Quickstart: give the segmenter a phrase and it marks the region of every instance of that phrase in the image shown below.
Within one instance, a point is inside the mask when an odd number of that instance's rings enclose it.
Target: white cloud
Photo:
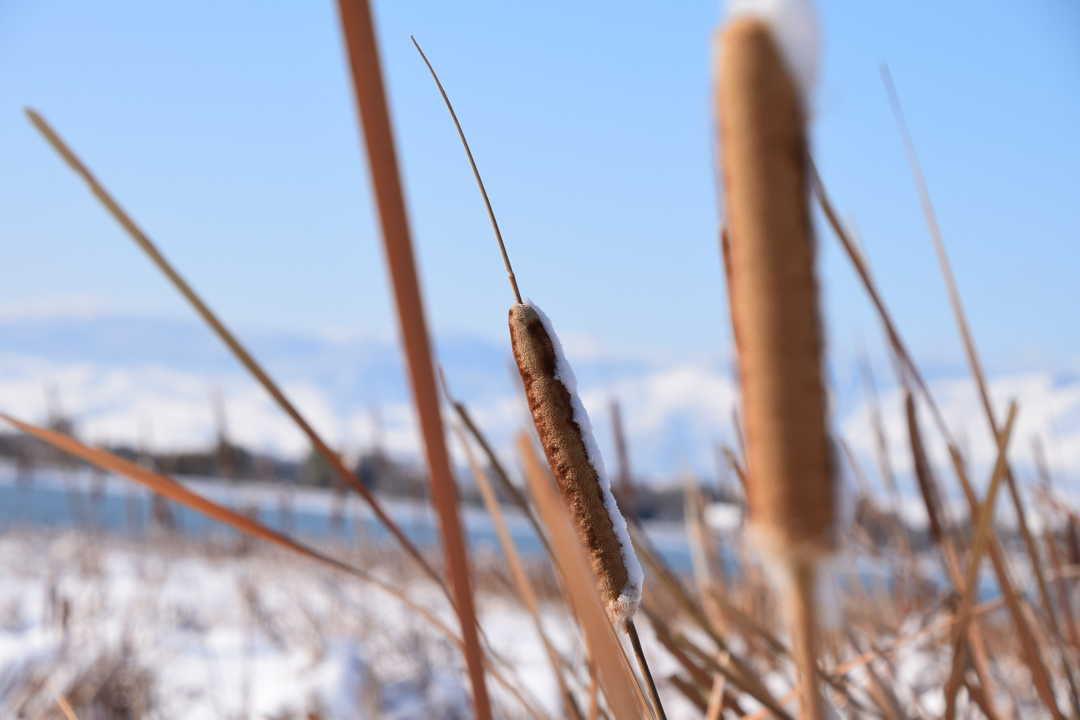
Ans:
[[[1040,438],[1045,448],[1051,471],[1062,479],[1080,464],[1080,379],[1058,382],[1048,373],[1017,373],[990,379],[988,391],[993,400],[998,424],[1003,425],[1007,416],[1008,402],[1017,400],[1018,413],[1010,444],[1009,460],[1022,472],[1030,476],[1035,466],[1031,443],[1034,437]],[[964,377],[931,382],[930,388],[945,421],[974,473],[974,481],[980,486],[984,483],[996,459],[997,451],[980,397],[973,381]],[[907,425],[902,393],[898,388],[882,394],[883,424],[893,466],[899,473],[911,473],[912,465]],[[840,425],[842,433],[856,452],[870,464],[877,455],[867,405],[861,403]],[[932,461],[941,472],[947,470],[948,457],[945,446],[926,408],[920,403],[920,420]]]
[[[214,441],[215,429],[211,398],[215,385],[222,390],[231,438],[246,446],[296,457],[308,452],[309,442],[265,391],[241,371],[217,373],[212,377],[161,364],[116,365],[103,362],[61,362],[28,354],[0,353],[0,409],[26,420],[40,422],[46,418],[46,389],[54,387],[82,437],[93,442],[149,443],[158,448],[202,448]],[[686,358],[633,371],[623,370],[609,380],[602,375],[580,388],[609,467],[615,465],[608,403],[619,399],[633,470],[642,477],[671,477],[687,466],[706,476],[715,473],[714,443],[732,440],[731,419],[738,390],[724,363],[712,358]],[[296,367],[282,383],[284,392],[331,445],[353,455],[377,444],[395,456],[419,458],[421,449],[414,412],[406,397],[375,402],[356,395],[346,396]],[[1030,478],[1032,436],[1042,437],[1053,470],[1060,478],[1080,465],[1080,379],[1057,381],[1048,373],[1017,373],[994,378],[989,387],[1001,422],[1009,399],[1018,398],[1020,410],[1009,457]],[[931,387],[946,419],[968,457],[978,485],[984,482],[996,454],[977,394],[967,377],[934,381]],[[503,383],[492,393],[470,402],[470,413],[510,469],[516,467],[514,435],[530,424],[523,397],[507,392]],[[882,392],[882,406],[892,465],[905,483],[910,479],[911,463],[902,395],[894,389]],[[875,444],[864,403],[833,422],[872,475],[876,471]],[[933,463],[948,478],[947,454],[924,407],[920,411]],[[458,463],[465,461],[454,441],[449,442]],[[360,377],[357,384],[368,387],[379,381]],[[461,372],[478,372],[470,365]]]

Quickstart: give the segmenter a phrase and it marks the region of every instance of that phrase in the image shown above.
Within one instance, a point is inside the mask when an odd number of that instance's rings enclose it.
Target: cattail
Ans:
[[[609,616],[616,627],[624,628],[635,612],[640,601],[643,574],[633,549],[624,518],[617,507],[587,413],[576,391],[576,379],[547,316],[533,304],[526,301],[512,306],[508,315],[514,357],[524,385],[529,407],[543,448],[562,498],[568,507],[579,537],[586,550]]]
[[[739,17],[722,32],[717,101],[727,216],[727,227],[724,255],[727,268],[729,298],[738,356],[747,447],[751,515],[757,528],[779,548],[822,550],[832,547],[834,520],[830,444],[825,425],[826,400],[820,356],[822,348],[806,179],[808,162],[803,101],[766,21],[755,17]]]
[[[807,65],[814,62],[814,36],[804,24],[812,19],[804,2],[771,3],[742,1],[734,4],[736,16],[721,33],[716,102],[726,213],[723,247],[733,328],[738,355],[747,448],[748,496],[751,518],[761,548],[782,572],[776,574],[786,582],[784,598],[796,638],[797,657],[806,689],[804,712],[809,718],[821,717],[821,706],[813,681],[816,676],[814,583],[817,559],[834,547],[836,519],[831,447],[826,427],[826,396],[822,378],[821,354],[823,343],[818,313],[807,177],[809,160],[805,128],[808,81]]]
[[[628,634],[658,720],[667,720],[632,617],[640,603],[643,574],[634,551],[626,523],[615,502],[588,416],[576,391],[576,380],[549,320],[536,306],[522,299],[494,213],[464,133],[442,84],[417,42],[412,40],[435,80],[461,139],[486,207],[499,247],[515,300],[509,312],[509,323],[514,357],[525,387],[529,406],[551,470],[563,500],[568,506],[578,537],[585,549],[598,584],[599,593],[612,624]]]

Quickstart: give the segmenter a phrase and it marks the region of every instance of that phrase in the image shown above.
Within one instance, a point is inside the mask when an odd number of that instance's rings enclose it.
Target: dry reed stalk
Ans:
[[[933,244],[958,329],[961,335],[965,351],[992,434],[1000,446],[1001,434],[992,405],[984,372],[969,326],[928,190],[888,67],[882,64],[881,74],[915,182],[924,216]],[[1019,526],[1038,584],[1044,609],[1049,618],[1052,629],[1059,637],[1063,637],[1050,597],[1038,551],[1027,524],[1025,509],[1010,467],[1005,466],[1006,481],[1017,517]],[[1080,717],[1080,697],[1070,668],[1066,667],[1066,674],[1070,686],[1074,713]]]
[[[371,13],[367,0],[339,0],[338,5],[362,127],[368,162],[376,198],[387,261],[394,291],[400,328],[407,359],[413,397],[420,423],[433,497],[438,513],[455,603],[465,647],[465,655],[472,687],[475,712],[480,720],[490,720],[492,714],[484,674],[483,653],[479,642],[467,554],[458,513],[457,494],[450,468],[429,341],[414,258]]]
[[[724,590],[722,565],[717,556],[703,517],[704,502],[700,490],[690,475],[684,479],[684,518],[693,574],[698,594],[711,623],[720,630],[725,630],[725,621],[719,608],[713,599],[714,594],[722,594]]]
[[[484,452],[491,467],[501,484],[531,524],[544,548],[547,555],[551,556],[551,548],[533,509],[521,491],[513,484],[487,439],[473,421],[464,403],[454,398],[450,391],[440,365],[439,372],[440,379],[446,400],[454,410],[462,424],[469,432]]]
[[[457,130],[484,201],[516,301],[510,311],[510,332],[515,361],[525,387],[528,404],[560,493],[567,504],[582,542],[585,546],[610,618],[617,629],[628,631],[633,641],[636,631],[632,626],[632,617],[640,598],[642,577],[623,519],[613,498],[600,455],[593,439],[588,415],[576,394],[575,381],[548,320],[538,309],[522,300],[504,243],[481,177],[457,116],[437,74],[416,40],[411,39],[434,79]],[[638,660],[644,665],[643,655]]]
[[[1031,626],[1022,609],[1021,598],[1016,589],[1007,566],[1005,556],[991,528],[987,550],[995,571],[999,585],[1021,640],[1021,658],[1030,670],[1036,692],[1056,720],[1064,720],[1057,705],[1049,674],[1042,658],[1039,645],[1034,636]],[[977,517],[979,513],[979,504],[968,480],[958,451],[951,447],[950,452],[955,472],[968,500],[972,517]]]
[[[726,680],[723,675],[718,674],[714,678],[705,714],[705,720],[721,720],[724,707]]]
[[[895,324],[872,278],[831,203],[819,174],[811,162],[811,177],[820,206],[841,245],[855,269],[883,324],[890,343],[904,373],[914,384],[927,404],[938,431],[945,440],[958,481],[967,497],[973,513],[977,514],[978,503],[967,479],[960,451],[931,392],[901,338]],[[999,584],[1022,643],[1021,658],[1030,669],[1036,690],[1055,718],[1062,717],[1056,705],[1046,669],[1041,660],[1035,640],[1020,607],[1015,590],[997,542],[993,540],[989,547],[989,552]]]
[[[511,335],[515,358],[542,442],[555,436],[541,431],[537,413],[550,419],[553,412],[561,424],[547,428],[561,432],[559,439],[570,444],[559,448],[558,452],[569,451],[575,466],[558,466],[552,463],[552,445],[544,442],[544,449],[564,500],[568,504],[581,541],[585,546],[609,616],[614,626],[628,634],[644,677],[648,684],[654,710],[661,720],[665,717],[632,618],[640,599],[642,575],[621,515],[613,497],[585,410],[576,394],[575,381],[548,320],[532,306],[523,302],[491,203],[462,128],[451,103],[433,67],[415,39],[411,38],[437,85],[464,147],[492,225],[516,302],[510,312]],[[521,310],[536,317],[540,331],[520,340],[515,334],[514,316]],[[550,377],[544,378],[528,374],[541,368],[528,362],[539,357],[538,353],[550,353]],[[544,387],[552,390],[542,397],[530,392],[532,381],[539,379]],[[565,491],[573,485],[581,494],[573,499]],[[567,485],[566,469],[574,470],[572,483]],[[547,342],[536,346],[531,342],[539,339]],[[544,354],[541,361],[546,363],[548,356]],[[554,391],[555,384],[563,391]],[[599,509],[594,501],[599,497]]]
[[[1067,586],[1063,583],[1057,583],[1058,599],[1058,604],[1063,615],[1069,642],[1075,649],[1080,650],[1080,636],[1077,632],[1076,622]],[[1051,508],[1044,501],[1043,506],[1044,543],[1047,548],[1053,571],[1059,574],[1064,564],[1064,560],[1061,556],[1057,545],[1053,537],[1051,519],[1048,515]],[[1033,451],[1037,470],[1041,485],[1040,490],[1048,497],[1052,491],[1052,481],[1042,444],[1037,436],[1032,439]],[[1071,519],[1066,515],[1066,522],[1071,524]]]
[[[614,715],[618,720],[648,717],[647,704],[629,666],[608,616],[606,605],[598,592],[591,564],[579,542],[564,505],[553,488],[550,476],[540,463],[533,450],[530,438],[524,434],[519,437],[519,447],[526,466],[526,475],[533,498],[550,536],[556,562],[589,646],[589,655],[596,664],[601,685]]]
[[[736,686],[779,714],[783,719],[789,717],[782,707],[770,693],[761,679],[747,664],[731,651],[727,644],[707,619],[702,609],[689,596],[678,581],[654,554],[640,543],[636,543],[638,553],[669,592],[679,606],[712,641],[724,659],[722,664],[711,658],[707,659],[717,672],[721,672]],[[645,609],[655,628],[667,627],[658,612],[650,612],[650,606],[646,604]],[[674,637],[675,633],[668,631]]]
[[[493,488],[485,473],[478,463],[461,428],[454,426],[460,444],[464,451],[486,507],[495,527],[496,533],[507,559],[512,580],[518,595],[533,621],[536,631],[547,654],[557,681],[567,717],[581,719],[581,714],[565,681],[563,674],[565,662],[550,642],[540,620],[539,605],[535,592],[522,564],[516,545],[506,526],[500,505]]]
[[[953,536],[945,530],[940,494],[923,445],[913,396],[905,381],[901,379],[904,386],[905,410],[916,478],[928,513],[932,539],[942,552],[946,572],[956,591],[962,598],[966,588]],[[981,686],[986,692],[986,705],[994,711],[989,658],[978,624],[972,623],[968,630],[972,653],[973,664]]]
[[[66,698],[62,694],[55,690],[51,683],[46,680],[45,685],[53,696],[58,706],[61,710],[67,720],[79,720],[74,710]]]
[[[427,611],[413,603],[401,590],[360,569],[325,555],[259,523],[247,516],[220,505],[193,492],[172,479],[105,451],[86,446],[68,436],[18,420],[1,412],[0,418],[29,434],[62,450],[106,470],[122,475],[175,502],[231,527],[240,532],[266,541],[356,577],[384,591],[419,614],[458,645],[462,642],[450,630]]]
[[[617,466],[616,477],[620,496],[627,508],[628,515],[636,516],[634,486],[630,469],[629,456],[623,426],[621,408],[618,400],[613,399],[609,405],[610,418],[616,453]]]
[[[824,718],[821,698],[816,688],[816,644],[815,569],[819,558],[833,550],[835,525],[833,467],[826,425],[826,402],[821,361],[822,350],[807,187],[808,152],[805,131],[804,101],[775,41],[770,24],[758,18],[744,17],[733,19],[721,33],[715,113],[718,125],[727,216],[723,252],[728,281],[729,303],[738,356],[747,449],[748,499],[758,542],[782,567],[790,582],[785,593],[795,638],[797,664],[804,678],[803,714],[811,720]]]
[[[1000,448],[985,501],[982,505],[975,537],[968,564],[960,613],[960,619],[955,632],[953,661],[949,680],[945,687],[945,697],[946,701],[945,720],[952,720],[955,716],[955,704],[956,694],[963,679],[962,675],[965,664],[966,643],[968,626],[974,601],[982,555],[989,542],[998,487],[1005,473],[1006,456],[1005,451],[1012,429],[1016,413],[1016,404],[1012,403],[999,446]]]
[[[217,316],[179,274],[158,250],[155,245],[45,120],[42,116],[33,110],[27,109],[26,114],[54,148],[84,180],[97,198],[210,326],[243,365],[263,386],[281,407],[307,436],[315,448],[330,464],[337,474],[364,498],[379,520],[426,573],[442,587],[443,581],[404,533],[387,514],[373,494],[343,463],[341,459],[327,444],[287,398],[273,380]]]

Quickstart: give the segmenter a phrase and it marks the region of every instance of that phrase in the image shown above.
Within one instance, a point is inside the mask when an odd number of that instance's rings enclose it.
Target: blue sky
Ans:
[[[20,109],[32,105],[53,122],[165,252],[223,316],[242,328],[393,333],[393,322],[333,3],[257,4],[13,1],[0,5],[0,312],[7,316],[75,311],[189,317],[187,308],[32,129]],[[561,331],[591,337],[603,351],[616,356],[626,348],[677,355],[728,352],[728,325],[718,253],[708,97],[710,38],[720,13],[716,2],[647,5],[377,2],[375,10],[429,314],[435,331],[502,338],[511,297],[477,191],[442,102],[407,36],[415,33],[442,76],[473,146],[525,294],[544,306]],[[1080,8],[1063,0],[1024,2],[819,2],[824,43],[813,130],[814,151],[836,204],[858,223],[887,300],[918,356],[929,364],[957,365],[959,345],[879,74],[879,62],[889,62],[914,136],[976,336],[992,370],[1036,366],[1067,374],[1080,370],[1080,341],[1073,316],[1080,303],[1080,173]],[[821,236],[826,321],[834,353],[849,356],[861,338],[877,347],[878,327],[830,235]]]

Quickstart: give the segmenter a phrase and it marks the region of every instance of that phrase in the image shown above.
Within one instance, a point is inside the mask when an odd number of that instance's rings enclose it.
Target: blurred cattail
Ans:
[[[643,574],[633,549],[624,520],[613,497],[602,459],[592,433],[591,423],[576,390],[576,381],[549,320],[537,307],[527,302],[512,305],[508,315],[514,357],[524,385],[529,406],[543,448],[561,495],[568,506],[579,537],[586,550],[609,616],[617,628],[624,628],[632,617],[640,601]]]
[[[738,354],[747,450],[748,495],[751,517],[761,548],[783,571],[788,587],[785,596],[796,637],[805,686],[811,688],[815,670],[814,639],[815,625],[814,576],[817,559],[833,548],[835,537],[833,463],[826,425],[826,396],[822,380],[822,336],[819,322],[807,179],[809,158],[806,138],[807,66],[815,62],[814,45],[799,41],[813,35],[806,3],[740,2],[733,5],[737,16],[721,31],[715,112],[718,122],[726,217],[723,246],[733,327]],[[806,696],[805,715],[817,718],[822,710],[815,691]]]

